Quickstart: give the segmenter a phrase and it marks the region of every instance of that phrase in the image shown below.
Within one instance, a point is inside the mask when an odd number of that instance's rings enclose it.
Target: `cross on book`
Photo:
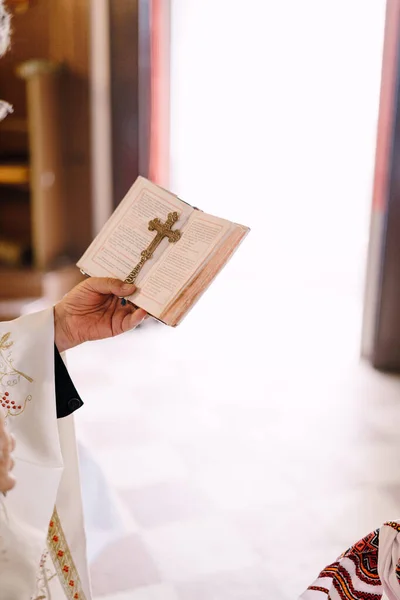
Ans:
[[[174,327],[180,323],[225,265],[249,231],[248,227],[206,213],[193,207],[173,194],[142,177],[138,178],[107,223],[79,261],[78,267],[89,276],[102,277],[114,276],[135,283],[140,280],[138,288],[129,298],[134,306],[141,308],[153,317],[170,326]],[[122,297],[121,305],[125,305],[128,300]]]
[[[148,229],[151,231],[157,231],[156,235],[147,248],[141,252],[141,258],[139,262],[130,273],[125,280],[126,283],[134,283],[140,271],[147,260],[151,259],[156,249],[164,238],[167,237],[170,243],[175,243],[181,238],[181,230],[172,230],[172,226],[179,220],[179,216],[177,212],[173,212],[168,214],[167,220],[163,224],[159,218],[155,218],[148,223]]]

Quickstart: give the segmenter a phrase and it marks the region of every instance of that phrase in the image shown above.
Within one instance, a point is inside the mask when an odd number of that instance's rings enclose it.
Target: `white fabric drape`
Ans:
[[[17,485],[2,501],[0,517],[0,600],[28,600],[32,598],[90,600],[91,596],[86,556],[86,550],[78,464],[73,416],[57,420],[55,395],[53,309],[48,309],[41,312],[28,315],[14,321],[0,323],[0,408],[4,411],[7,427],[15,435],[17,443],[14,454]]]

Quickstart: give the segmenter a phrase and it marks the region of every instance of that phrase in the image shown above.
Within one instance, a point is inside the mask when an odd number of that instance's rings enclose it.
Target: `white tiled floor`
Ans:
[[[236,571],[250,567],[257,563],[258,557],[233,525],[221,518],[212,518],[183,521],[167,525],[145,532],[144,539],[159,567],[163,577],[167,581],[195,581],[205,575],[228,571]]]
[[[105,474],[136,526],[102,552],[93,563],[94,593],[100,598],[114,599],[113,593],[126,594],[122,598],[151,600],[159,594],[179,600],[264,600],[274,594],[274,600],[290,600],[312,581],[318,570],[361,536],[400,513],[400,472],[398,428],[400,424],[400,379],[378,374],[357,358],[360,309],[350,294],[347,307],[341,307],[340,328],[327,319],[323,332],[312,318],[322,299],[309,285],[296,288],[297,298],[307,298],[307,315],[298,316],[295,304],[286,330],[273,319],[259,319],[251,314],[235,328],[233,304],[216,316],[207,304],[201,303],[186,322],[175,331],[151,322],[139,330],[116,339],[77,348],[70,353],[69,368],[86,404],[77,414],[78,435],[104,469]],[[323,305],[328,308],[335,300],[327,289]],[[214,331],[219,344],[209,343]],[[262,349],[255,350],[257,342],[263,341]],[[233,281],[226,279],[228,290]],[[112,396],[103,389],[113,389]]]
[[[142,445],[133,441],[131,445],[124,443],[120,444],[116,443],[97,453],[97,459],[102,466],[111,484],[120,489],[142,487],[166,481],[180,480],[187,475],[185,465],[179,453],[170,446],[156,442],[152,444]],[[128,471],[130,475],[128,480],[126,475]]]
[[[110,596],[102,596],[102,600],[179,600],[173,588],[165,583],[161,585],[151,586],[147,586],[141,589],[135,591],[119,593],[120,594],[114,594]]]

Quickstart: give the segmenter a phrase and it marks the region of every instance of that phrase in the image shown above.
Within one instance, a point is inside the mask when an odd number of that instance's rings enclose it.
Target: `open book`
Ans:
[[[205,213],[187,204],[174,195],[144,178],[139,177],[77,264],[84,274],[101,277],[108,276],[135,282],[138,290],[127,299],[167,325],[178,325],[229,259],[248,232],[249,228]]]

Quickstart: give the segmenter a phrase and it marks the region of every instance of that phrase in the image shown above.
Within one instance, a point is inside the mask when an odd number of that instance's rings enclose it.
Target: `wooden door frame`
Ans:
[[[138,175],[150,177],[158,183],[166,185],[169,172],[169,96],[170,34],[170,0],[120,0],[110,3],[109,21],[110,25],[110,66],[111,112],[112,178],[113,207],[118,205]]]
[[[380,370],[400,372],[400,5],[399,0],[387,0],[381,88],[375,167],[373,197],[364,312],[362,350],[364,357],[368,358],[374,367]]]

